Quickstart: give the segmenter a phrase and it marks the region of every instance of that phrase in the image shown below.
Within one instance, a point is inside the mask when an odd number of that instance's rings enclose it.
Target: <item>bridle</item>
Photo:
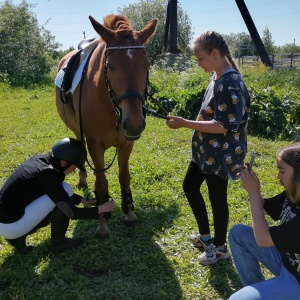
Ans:
[[[149,70],[147,70],[147,74],[145,90],[143,95],[137,92],[132,92],[124,93],[117,97],[116,96],[113,90],[110,79],[108,73],[107,52],[111,50],[139,49],[145,49],[145,46],[141,45],[142,46],[126,46],[106,47],[105,51],[104,64],[104,73],[105,83],[108,90],[110,99],[114,108],[113,112],[116,114],[117,118],[116,123],[117,139],[116,150],[113,158],[111,162],[106,167],[99,169],[95,169],[90,163],[87,158],[87,163],[94,173],[99,173],[107,171],[113,164],[117,155],[118,150],[119,138],[119,125],[121,118],[121,110],[119,106],[120,102],[126,98],[138,98],[142,101],[144,117],[146,116],[145,100],[149,94],[148,92],[149,78]],[[83,126],[81,110],[82,90],[83,83],[89,60],[93,53],[91,53],[85,65],[82,73],[80,85],[79,104],[79,111],[80,127],[81,141],[84,142],[83,131]]]
[[[116,50],[137,49],[145,49],[145,46],[142,45],[138,46],[114,46],[106,47],[105,51],[104,64],[104,73],[105,83],[109,93],[110,99],[113,105],[114,109],[114,111],[118,117],[116,124],[117,131],[118,131],[118,127],[121,117],[121,111],[119,106],[120,102],[126,98],[139,98],[142,102],[144,108],[144,106],[146,97],[147,97],[148,92],[149,74],[149,70],[147,70],[147,76],[145,89],[143,95],[138,92],[132,92],[124,93],[117,97],[116,96],[113,90],[110,79],[108,73],[108,71],[107,52],[111,50]],[[144,117],[146,116],[145,109],[144,111]]]
[[[114,107],[116,113],[119,118],[116,125],[118,127],[120,117],[121,119],[121,114],[119,104],[122,100],[126,98],[135,97],[140,98],[143,104],[143,109],[144,117],[146,117],[146,112],[154,116],[165,119],[167,118],[168,113],[153,96],[149,92],[150,81],[149,80],[149,69],[147,70],[145,91],[143,95],[137,92],[126,93],[122,94],[118,97],[116,97],[111,85],[111,83],[108,74],[107,51],[112,50],[136,49],[145,49],[145,46],[142,45],[138,46],[115,46],[107,47],[105,51],[104,71],[105,81],[106,85],[108,89],[111,101]],[[145,107],[145,103],[147,98],[149,98],[153,102],[163,111],[164,115],[162,115],[153,110],[149,109]]]

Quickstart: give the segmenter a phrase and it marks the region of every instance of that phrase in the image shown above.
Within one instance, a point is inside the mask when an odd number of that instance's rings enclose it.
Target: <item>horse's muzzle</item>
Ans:
[[[146,123],[144,118],[139,122],[138,126],[137,124],[133,124],[129,119],[125,119],[122,123],[123,131],[124,135],[127,140],[138,140],[141,136],[141,135],[144,130],[146,126]]]

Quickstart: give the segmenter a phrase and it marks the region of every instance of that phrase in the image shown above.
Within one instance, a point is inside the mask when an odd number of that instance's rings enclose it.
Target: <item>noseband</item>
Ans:
[[[149,71],[147,71],[147,75],[144,96],[137,92],[124,93],[117,97],[116,97],[111,85],[111,83],[108,75],[107,56],[107,51],[112,50],[136,49],[145,49],[145,46],[120,46],[116,47],[107,47],[105,51],[104,72],[105,82],[109,92],[110,99],[112,103],[114,108],[114,112],[115,112],[117,116],[116,129],[118,133],[118,127],[121,117],[121,111],[119,107],[119,103],[126,98],[140,98],[143,104],[143,108],[144,116],[146,116],[146,110],[144,107],[145,100],[148,94],[149,76]],[[81,110],[82,88],[84,79],[84,75],[86,71],[88,64],[89,60],[88,59],[82,73],[80,85],[79,104],[79,109],[80,131],[81,141],[85,140],[84,139],[83,130],[83,126]],[[100,173],[104,172],[110,168],[115,160],[118,151],[118,147],[116,145],[116,150],[113,158],[109,165],[101,169],[95,169],[90,163],[87,158],[87,163],[94,172],[95,173]],[[89,57],[90,58],[92,56],[92,52]],[[118,146],[118,137],[117,139],[117,144]]]
[[[116,96],[113,90],[110,79],[108,75],[107,53],[107,51],[111,50],[115,50],[136,49],[145,49],[145,46],[141,45],[142,46],[123,46],[107,47],[105,51],[104,70],[105,83],[109,92],[110,98],[112,103],[114,107],[115,112],[117,115],[120,120],[120,118],[121,114],[119,106],[120,102],[126,98],[138,98],[142,101],[143,105],[144,105],[148,90],[149,74],[149,72],[147,72],[147,76],[145,90],[143,95],[138,92],[132,92],[124,93],[117,97]],[[118,120],[117,124],[120,121]]]

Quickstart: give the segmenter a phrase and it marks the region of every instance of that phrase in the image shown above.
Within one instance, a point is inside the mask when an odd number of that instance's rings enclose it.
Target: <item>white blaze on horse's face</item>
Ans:
[[[127,55],[131,61],[133,58],[133,50],[132,49],[128,49],[127,51]]]

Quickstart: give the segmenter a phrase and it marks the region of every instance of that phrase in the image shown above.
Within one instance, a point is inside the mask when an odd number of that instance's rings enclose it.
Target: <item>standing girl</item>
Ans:
[[[206,251],[200,256],[201,263],[205,265],[215,264],[219,259],[227,259],[230,255],[226,246],[226,239],[229,215],[227,195],[228,180],[234,180],[239,170],[239,166],[244,164],[244,159],[247,151],[246,132],[248,122],[250,102],[247,89],[233,60],[227,44],[221,35],[213,31],[207,31],[199,36],[194,42],[193,51],[198,60],[198,65],[203,68],[205,72],[213,72],[211,79],[206,90],[200,111],[195,121],[169,115],[166,121],[167,126],[173,129],[182,128],[188,128],[193,130],[192,141],[192,157],[183,184],[184,191],[198,224],[199,234],[190,236],[191,241],[197,247],[202,248]],[[204,181],[206,182],[214,220],[214,239],[211,234],[206,206],[200,188]]]
[[[235,264],[242,283],[244,287],[230,297],[230,300],[256,300],[261,299],[284,300],[300,300],[300,294],[300,184],[300,143],[296,143],[282,149],[277,156],[278,179],[285,190],[280,194],[268,199],[263,199],[260,192],[260,184],[259,180],[254,172],[247,169],[241,172],[240,176],[243,188],[248,192],[250,203],[253,227],[240,224],[233,227],[230,231],[229,236],[229,240]],[[261,271],[260,263],[272,272],[276,277],[265,281]],[[269,226],[265,217],[265,211],[275,221],[280,220],[280,225],[276,226]]]

